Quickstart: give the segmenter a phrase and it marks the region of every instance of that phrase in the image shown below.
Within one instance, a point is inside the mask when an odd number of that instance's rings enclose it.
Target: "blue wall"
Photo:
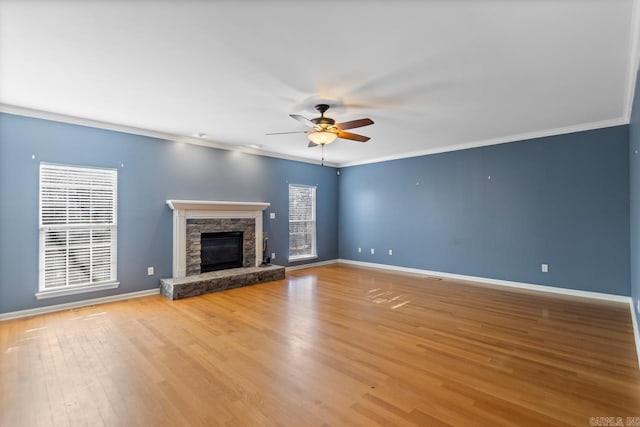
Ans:
[[[264,228],[269,234],[269,252],[277,252],[276,264],[287,265],[288,243],[288,183],[318,185],[317,196],[318,258],[315,262],[338,257],[337,216],[338,179],[334,168],[159,140],[135,135],[0,113],[0,313],[159,287],[159,278],[171,276],[172,254],[172,211],[164,202],[168,199],[259,201],[271,202],[271,206],[264,214]],[[119,185],[118,278],[121,283],[119,289],[37,301],[34,295],[38,289],[38,170],[40,162],[44,162],[117,168]],[[152,277],[146,275],[146,266],[154,266],[156,275]],[[276,220],[268,220],[268,212],[276,212]]]
[[[628,126],[610,128],[346,168],[341,169],[339,207],[340,258],[445,272],[622,295],[629,295],[629,191]],[[541,273],[541,263],[549,263],[549,273]],[[370,248],[375,248],[375,255],[370,255]]]
[[[640,82],[636,82],[635,91],[630,126],[630,229],[631,237],[630,241],[631,291],[634,309],[638,310],[638,300],[640,297]]]
[[[165,204],[166,199],[269,201],[278,218],[270,220],[265,212],[265,231],[269,232],[269,252],[277,252],[276,263],[286,265],[288,183],[318,185],[318,247],[319,261],[340,258],[422,269],[624,295],[640,296],[640,263],[632,261],[640,258],[640,155],[640,108],[635,108],[631,125],[346,168],[338,178],[333,168],[159,140],[146,137],[0,113],[0,313],[158,287],[158,278],[171,276],[172,212]],[[38,301],[34,295],[38,288],[38,165],[45,162],[119,168],[118,289]],[[148,278],[145,267],[153,265],[157,275]],[[540,273],[540,263],[549,263],[550,273]]]

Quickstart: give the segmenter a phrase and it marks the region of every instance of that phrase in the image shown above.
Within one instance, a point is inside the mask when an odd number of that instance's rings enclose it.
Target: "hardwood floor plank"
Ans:
[[[521,290],[517,290],[339,265],[291,271],[284,280],[176,301],[154,296],[26,318],[0,322],[0,425],[23,426],[129,425],[293,426],[434,426],[483,425],[588,426],[590,416],[640,416],[640,378],[628,305]]]

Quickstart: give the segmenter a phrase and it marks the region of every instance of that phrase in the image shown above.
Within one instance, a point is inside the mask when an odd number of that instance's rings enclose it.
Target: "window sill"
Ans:
[[[290,257],[288,259],[289,262],[295,262],[309,260],[318,258],[318,255],[306,255],[302,256]]]
[[[114,289],[119,287],[119,282],[108,282],[95,285],[88,285],[73,287],[42,291],[35,294],[35,295],[38,300],[43,299],[65,296],[83,293],[92,292],[110,289]]]

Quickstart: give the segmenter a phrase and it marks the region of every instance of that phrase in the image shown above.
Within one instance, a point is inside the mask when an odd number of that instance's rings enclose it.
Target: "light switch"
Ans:
[[[269,217],[271,219],[275,219],[276,217],[276,216],[275,212],[270,212]]]

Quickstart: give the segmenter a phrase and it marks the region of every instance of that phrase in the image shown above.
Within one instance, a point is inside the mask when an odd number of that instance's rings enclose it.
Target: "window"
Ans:
[[[117,287],[116,276],[117,198],[117,170],[41,164],[39,183],[39,235],[40,239],[39,250],[39,289],[38,298],[43,298]]]
[[[313,258],[317,256],[316,241],[316,186],[311,186],[295,185],[291,184],[289,187],[289,261]]]

